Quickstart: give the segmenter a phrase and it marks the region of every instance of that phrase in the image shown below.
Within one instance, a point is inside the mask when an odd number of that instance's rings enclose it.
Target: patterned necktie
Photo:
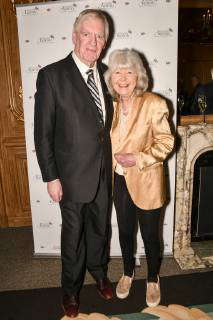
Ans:
[[[95,83],[94,74],[92,69],[90,69],[86,72],[88,76],[87,80],[87,84],[91,94],[95,102],[97,107],[97,111],[99,122],[102,128],[103,126],[104,128],[103,112],[101,104],[101,101],[99,96],[99,92],[97,87]]]

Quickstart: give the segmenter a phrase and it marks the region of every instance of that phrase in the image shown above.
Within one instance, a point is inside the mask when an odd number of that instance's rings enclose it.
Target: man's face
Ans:
[[[92,67],[99,57],[103,48],[105,47],[105,27],[103,22],[101,19],[92,17],[87,17],[79,24],[77,31],[73,32],[72,38],[74,45],[74,51],[78,57],[82,62],[90,67]]]

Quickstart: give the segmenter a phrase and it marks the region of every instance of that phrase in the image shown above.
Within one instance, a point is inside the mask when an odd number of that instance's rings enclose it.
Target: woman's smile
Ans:
[[[112,75],[111,82],[112,80],[112,85],[117,94],[121,96],[132,96],[133,93],[136,87],[137,81],[137,76],[135,72],[132,69],[128,68],[122,68],[115,70]]]

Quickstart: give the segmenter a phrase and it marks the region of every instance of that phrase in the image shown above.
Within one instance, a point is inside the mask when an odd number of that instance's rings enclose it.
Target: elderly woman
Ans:
[[[168,121],[168,109],[165,100],[155,94],[146,92],[148,81],[147,74],[139,55],[134,50],[114,50],[109,57],[108,71],[104,74],[109,91],[114,99],[114,117],[112,125],[111,134],[113,156],[114,180],[114,202],[117,215],[119,237],[123,260],[124,270],[123,274],[117,285],[116,290],[117,297],[123,299],[127,297],[133,280],[135,263],[134,254],[134,232],[138,220],[144,245],[147,260],[148,270],[146,301],[148,306],[155,306],[159,304],[160,300],[159,270],[160,264],[160,247],[159,226],[160,212],[165,200],[163,162],[172,150],[174,141]]]

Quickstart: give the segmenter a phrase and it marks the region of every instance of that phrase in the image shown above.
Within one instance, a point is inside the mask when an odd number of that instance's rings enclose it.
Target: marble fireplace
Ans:
[[[193,185],[193,178],[195,161],[202,153],[213,150],[213,124],[199,123],[191,124],[179,126],[177,131],[178,135],[177,142],[177,154],[176,185],[176,196],[175,219],[174,242],[174,257],[182,269],[189,269],[202,268],[210,266],[213,266],[213,256],[203,258],[198,256],[194,251],[191,245],[191,215],[192,207]]]

